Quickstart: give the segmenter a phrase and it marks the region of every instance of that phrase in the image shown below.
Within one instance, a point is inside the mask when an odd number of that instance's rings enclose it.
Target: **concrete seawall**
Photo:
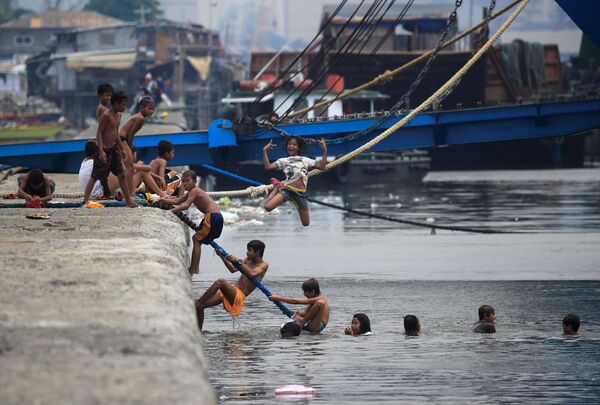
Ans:
[[[55,403],[142,403],[147,404],[184,403],[209,404],[217,402],[207,377],[202,350],[202,338],[197,328],[193,306],[191,285],[186,269],[186,233],[178,220],[166,212],[149,208],[132,209],[122,208],[78,209],[0,209],[0,404]],[[50,213],[50,220],[26,219],[25,214],[41,211]]]

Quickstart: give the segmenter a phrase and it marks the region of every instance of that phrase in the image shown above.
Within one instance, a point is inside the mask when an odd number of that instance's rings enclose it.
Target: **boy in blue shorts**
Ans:
[[[190,274],[198,274],[201,254],[201,248],[202,244],[209,244],[220,236],[223,228],[223,219],[218,204],[202,189],[196,186],[196,173],[192,170],[187,170],[182,175],[182,180],[183,186],[187,193],[180,197],[167,197],[159,199],[158,201],[177,206],[171,210],[174,214],[186,210],[193,204],[205,215],[200,225],[201,229],[197,231],[193,238],[193,246],[191,262],[189,270]]]

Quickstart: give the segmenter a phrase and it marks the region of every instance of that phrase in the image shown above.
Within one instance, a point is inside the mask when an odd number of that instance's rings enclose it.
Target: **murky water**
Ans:
[[[206,311],[204,342],[211,380],[223,403],[277,404],[286,401],[275,397],[274,389],[289,384],[303,384],[317,389],[317,396],[305,402],[341,404],[424,402],[476,403],[597,403],[600,399],[600,189],[600,170],[563,171],[448,173],[430,175],[419,185],[373,185],[334,190],[313,187],[313,197],[353,208],[422,222],[435,217],[436,223],[532,233],[486,235],[441,231],[432,236],[428,230],[354,215],[311,204],[311,226],[301,228],[295,211],[286,206],[277,214],[249,214],[241,219],[257,219],[264,224],[228,225],[219,242],[234,254],[244,254],[246,241],[257,238],[268,244],[264,258],[272,264],[264,282],[273,292],[300,297],[302,280],[315,276],[331,305],[331,321],[322,335],[282,340],[277,330],[286,319],[259,291],[247,298],[243,314],[235,324],[220,306]],[[198,295],[217,277],[235,280],[206,247],[203,253],[201,275],[193,280]],[[470,332],[482,302],[496,307],[498,334],[483,337]],[[373,337],[352,337],[342,334],[355,312],[366,312],[372,320]],[[582,316],[581,338],[562,337],[561,318],[571,311]],[[417,315],[428,335],[408,339],[402,333],[402,317],[408,313]]]

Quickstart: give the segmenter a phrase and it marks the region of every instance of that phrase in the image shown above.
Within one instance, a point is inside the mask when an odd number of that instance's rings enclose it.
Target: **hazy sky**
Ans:
[[[339,4],[339,0],[161,0],[166,17],[177,21],[198,23],[219,29],[223,38],[227,37],[239,40],[240,36],[250,37],[254,34],[248,30],[251,25],[256,25],[269,32],[274,32],[289,39],[307,42],[314,36],[318,29],[324,4]],[[501,40],[510,41],[515,38],[550,43],[558,43],[562,52],[572,53],[578,51],[580,40],[580,34],[577,28],[554,0],[531,0],[521,15]],[[466,29],[471,21],[476,22],[480,20],[483,6],[489,6],[489,0],[464,0],[459,12],[459,29]],[[38,11],[44,7],[46,0],[16,0],[19,6],[34,9]],[[83,6],[88,0],[62,0],[63,8]],[[453,0],[416,0],[414,4],[453,4]],[[498,0],[496,10],[508,4],[510,0]],[[349,0],[349,4],[358,4],[360,0]],[[501,23],[495,23],[491,29],[495,28]],[[400,0],[397,4],[403,4],[406,0]]]
[[[197,0],[199,22],[208,26],[208,4],[212,1],[212,26],[223,30],[224,24],[232,24],[232,17],[234,13],[238,19],[260,9],[261,5],[266,6],[270,5],[272,12],[279,16],[278,20],[282,20],[282,9],[287,8],[287,15],[285,19],[287,23],[286,33],[289,39],[300,39],[307,42],[314,36],[318,29],[322,14],[323,4],[339,4],[339,2],[328,0]],[[531,0],[523,12],[504,36],[501,41],[511,41],[516,38],[521,38],[532,41],[542,41],[548,43],[558,43],[562,52],[571,53],[578,52],[581,34],[577,27],[563,11],[554,0]],[[459,12],[459,28],[463,30],[469,27],[471,21],[475,23],[481,20],[483,7],[489,6],[490,0],[464,0]],[[416,0],[414,4],[453,4],[453,0]],[[511,0],[497,0],[496,11],[508,4]],[[497,23],[492,24],[492,29],[498,28],[502,20],[498,18]],[[169,0],[169,5],[180,1],[189,2],[195,0]],[[359,4],[358,0],[351,0],[347,4]],[[244,10],[240,13],[230,12],[232,10]],[[398,1],[399,5],[406,1]]]

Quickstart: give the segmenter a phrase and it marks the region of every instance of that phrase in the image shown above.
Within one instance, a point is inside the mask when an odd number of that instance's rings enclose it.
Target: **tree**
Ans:
[[[0,24],[16,19],[17,19],[23,15],[32,13],[32,11],[22,8],[13,8],[11,0],[0,0]]]
[[[88,11],[94,11],[109,16],[127,21],[140,21],[140,15],[134,12],[142,7],[146,10],[145,21],[151,21],[156,19],[163,15],[163,11],[160,7],[160,2],[157,0],[89,0],[87,4],[84,6],[83,10]]]

